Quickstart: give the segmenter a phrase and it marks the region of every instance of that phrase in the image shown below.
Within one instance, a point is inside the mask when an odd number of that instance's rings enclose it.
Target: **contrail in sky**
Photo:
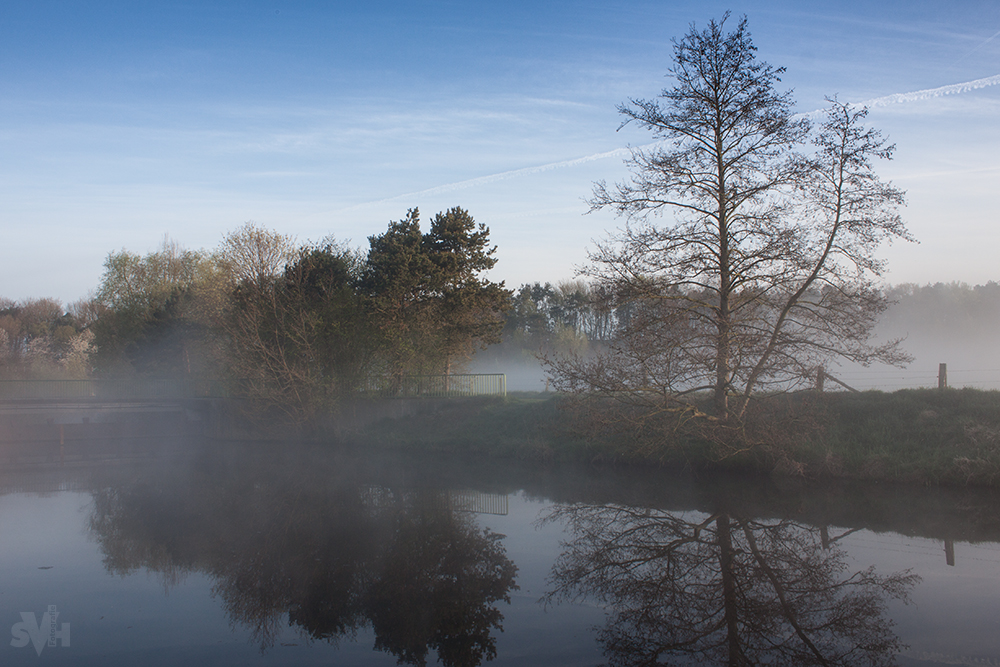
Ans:
[[[900,93],[876,98],[852,104],[852,106],[866,106],[870,108],[886,107],[895,104],[919,101],[951,95],[959,94],[1000,84],[1000,74],[993,76],[956,84],[906,93]]]
[[[899,93],[849,104],[854,107],[880,108],[902,103],[913,102],[963,93],[1000,84],[1000,74],[988,77],[961,83],[947,85],[941,87],[904,93]],[[825,109],[818,109],[813,111],[796,114],[797,117],[815,117],[825,113]]]
[[[958,64],[981,49],[987,44],[1000,35],[1000,31],[998,31],[961,57],[957,60],[956,60],[954,64]]]
[[[623,157],[631,155],[631,148],[620,148],[614,150],[590,155],[578,158],[512,170],[452,183],[356,205],[342,210],[346,211],[368,206],[423,196],[440,194],[566,167],[570,167],[586,163],[613,157]],[[866,106],[870,108],[886,107],[891,105],[919,101],[951,95],[960,94],[1000,84],[1000,74],[989,77],[935,88],[905,93],[898,93],[852,104],[852,106]],[[797,114],[800,117],[809,117],[823,113],[824,109]],[[649,148],[660,142],[654,142],[637,148]]]
[[[565,167],[569,167],[612,157],[623,157],[631,154],[630,149],[626,148],[621,148],[591,155],[532,167],[521,168],[443,185],[419,191],[398,195],[383,199],[356,205],[342,210],[350,210],[366,206],[390,202],[406,198],[439,194],[491,183],[517,177],[539,173]]]

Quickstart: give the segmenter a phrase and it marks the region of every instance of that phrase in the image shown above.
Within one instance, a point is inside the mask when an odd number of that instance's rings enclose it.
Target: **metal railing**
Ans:
[[[405,506],[416,507],[429,500],[434,507],[443,507],[458,512],[507,516],[509,509],[509,498],[507,494],[499,493],[490,493],[472,490],[449,490],[433,491],[429,498],[412,489],[394,489],[378,486],[368,486],[361,489],[362,500],[368,506],[377,509],[384,509],[394,507],[401,503]]]
[[[508,515],[508,494],[487,493],[476,491],[452,491],[447,493],[451,507],[457,511],[481,514],[488,514],[504,516]]]
[[[381,376],[367,378],[362,387],[362,393],[386,397],[432,397],[489,396],[506,396],[506,374],[454,374],[452,375],[412,375],[392,377]]]

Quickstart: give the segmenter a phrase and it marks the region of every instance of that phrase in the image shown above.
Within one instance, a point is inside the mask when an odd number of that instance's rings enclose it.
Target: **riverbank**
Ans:
[[[797,453],[807,470],[819,474],[877,480],[892,480],[938,484],[1000,485],[1000,392],[966,389],[935,389],[903,390],[891,393],[873,391],[857,393],[833,393],[825,395],[823,408],[828,411],[822,429],[799,446]]]
[[[619,427],[613,419],[586,419],[571,399],[553,394],[513,394],[505,399],[469,399],[452,401],[403,419],[385,419],[371,424],[344,439],[360,446],[480,457],[548,461],[580,461],[628,465],[683,467],[702,469],[744,469],[798,477],[822,477],[960,485],[1000,486],[1000,392],[969,389],[927,390],[818,394],[806,392],[776,398],[762,422],[785,436],[744,449],[731,449],[680,431],[646,429],[640,437],[631,437],[628,427]]]

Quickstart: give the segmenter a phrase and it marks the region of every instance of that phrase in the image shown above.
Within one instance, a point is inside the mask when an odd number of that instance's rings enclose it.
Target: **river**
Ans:
[[[1000,495],[987,491],[690,474],[679,472],[403,457],[293,443],[158,442],[154,440],[93,449],[95,455],[30,457],[0,454],[0,623],[7,638],[0,645],[1,664],[156,665],[443,664],[447,665],[816,664],[866,665],[1000,664]]]

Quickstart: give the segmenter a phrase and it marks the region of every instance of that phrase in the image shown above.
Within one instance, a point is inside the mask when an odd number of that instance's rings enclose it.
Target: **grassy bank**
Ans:
[[[504,399],[458,399],[434,410],[400,419],[383,419],[357,432],[348,439],[362,446],[474,456],[543,460],[575,460],[644,465],[690,466],[700,468],[743,468],[810,477],[836,477],[941,484],[1000,485],[1000,392],[968,389],[930,390],[883,392],[800,394],[777,398],[775,408],[764,419],[774,419],[776,433],[787,423],[795,423],[793,433],[735,454],[703,440],[665,431],[631,438],[627,428],[597,428],[564,398],[549,394],[514,394]]]
[[[887,393],[872,391],[853,394],[836,393],[826,396],[823,407],[827,412],[822,429],[803,443],[798,452],[799,458],[811,472],[838,476],[923,482],[1000,485],[1000,392],[969,389],[922,389]]]
[[[535,393],[513,393],[504,398],[468,398],[442,402],[436,409],[412,414],[400,419],[384,419],[369,425],[346,439],[363,445],[382,448],[532,460],[587,460],[600,456],[607,444],[585,438],[576,433],[563,408],[565,401],[553,394]]]

